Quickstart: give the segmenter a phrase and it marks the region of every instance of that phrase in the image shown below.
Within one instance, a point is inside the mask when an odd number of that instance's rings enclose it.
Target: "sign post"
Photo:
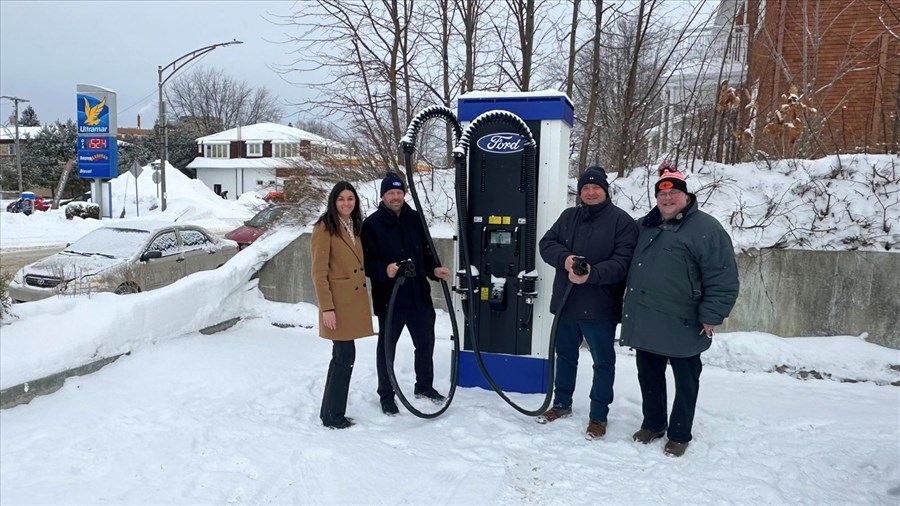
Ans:
[[[139,218],[139,207],[138,178],[143,170],[139,163],[135,160],[134,160],[129,171],[133,176],[135,180],[135,194],[136,214]]]
[[[112,217],[112,202],[106,203],[101,187],[103,179],[111,179],[118,176],[117,124],[117,100],[115,92],[98,86],[78,84],[76,88],[77,126],[78,131],[77,148],[78,177],[95,179],[95,186],[93,194],[98,196],[98,203],[102,210],[108,207],[110,217]]]

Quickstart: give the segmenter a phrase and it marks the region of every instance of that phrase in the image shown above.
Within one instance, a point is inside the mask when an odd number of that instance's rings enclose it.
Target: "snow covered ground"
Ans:
[[[249,290],[240,304],[247,319],[225,332],[208,336],[192,333],[145,346],[91,376],[71,378],[61,391],[0,413],[0,501],[4,504],[763,504],[896,504],[900,498],[900,389],[873,382],[845,383],[832,380],[804,380],[766,371],[788,359],[828,372],[833,364],[857,380],[881,380],[890,376],[884,350],[851,337],[785,340],[754,333],[720,334],[706,355],[693,441],[682,459],[664,457],[660,441],[642,447],[629,439],[641,423],[640,396],[632,352],[618,349],[616,392],[606,439],[590,442],[583,437],[589,407],[590,355],[582,351],[573,417],[542,426],[510,409],[491,391],[460,388],[447,414],[433,421],[419,420],[405,411],[392,419],[382,414],[376,397],[375,338],[357,341],[357,358],[347,411],[357,424],[348,430],[329,430],[320,425],[318,413],[331,344],[317,336],[315,307],[267,302]],[[439,315],[435,386],[447,392],[451,347],[447,314]],[[411,343],[405,335],[398,350],[396,371],[407,393],[414,379]],[[512,395],[513,399],[533,409],[541,404],[541,395]]]
[[[307,304],[280,304],[262,300],[250,273],[307,228],[297,223],[256,242],[219,269],[187,277],[163,289],[126,296],[57,297],[14,307],[15,318],[0,329],[0,389],[125,351],[133,353],[89,376],[70,378],[60,391],[0,413],[0,504],[590,504],[898,504],[900,500],[900,387],[900,353],[848,336],[785,339],[762,333],[719,333],[705,359],[694,440],[683,459],[664,458],[661,441],[642,447],[629,439],[640,424],[640,394],[631,350],[618,349],[616,395],[606,439],[589,443],[582,435],[587,422],[590,358],[583,352],[573,417],[542,426],[508,408],[491,391],[460,389],[447,415],[423,422],[404,411],[393,419],[381,414],[375,391],[375,338],[360,340],[348,411],[358,424],[344,432],[324,429],[317,418],[331,344],[317,337],[316,308]],[[731,227],[737,249],[770,246],[788,236],[788,247],[835,248],[868,230],[852,218],[900,220],[900,206],[858,196],[871,170],[893,171],[891,157],[862,157],[846,179],[828,179],[827,192],[815,190],[818,179],[787,178],[789,171],[824,172],[834,161],[797,162],[767,171],[754,167],[707,165],[688,176],[691,190],[720,181],[705,203],[723,221],[764,220],[771,231]],[[224,201],[197,183],[169,172],[169,210],[152,210],[156,192],[147,169],[139,180],[141,217],[134,216],[134,180],[126,174],[113,182],[113,201],[125,203],[126,219],[67,221],[59,211],[27,217],[0,212],[0,249],[68,243],[97,226],[143,219],[189,221],[223,233],[251,216],[260,198],[247,193],[237,201]],[[452,236],[454,215],[447,174],[438,174],[427,203],[437,236]],[[651,180],[637,171],[612,186],[617,204],[638,216],[650,208],[641,201]],[[447,392],[451,349],[449,321],[444,313],[437,324],[436,387]],[[413,379],[412,351],[408,336],[401,339],[396,368],[401,384],[410,390]],[[794,179],[805,181],[802,192],[780,202],[776,215],[765,217],[765,199],[793,191]],[[210,337],[196,330],[235,316],[245,318],[236,327]],[[884,250],[899,232],[878,233],[876,238],[860,249]],[[378,182],[359,184],[368,214]],[[512,395],[528,407],[540,406],[541,396]],[[814,214],[831,194],[834,214]],[[896,200],[894,182],[885,195]]]

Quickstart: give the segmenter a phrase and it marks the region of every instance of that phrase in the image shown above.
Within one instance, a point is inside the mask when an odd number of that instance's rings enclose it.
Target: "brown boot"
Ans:
[[[570,408],[553,407],[546,411],[541,415],[536,418],[536,422],[541,424],[545,424],[556,420],[562,418],[566,418],[571,416],[572,412]]]
[[[607,422],[603,421],[595,420],[591,419],[587,427],[585,437],[589,440],[594,440],[602,438],[605,436],[607,428]]]
[[[633,434],[633,440],[643,444],[647,444],[651,442],[664,436],[666,431],[655,431],[648,429],[643,428]]]
[[[667,456],[678,457],[682,456],[684,454],[689,443],[681,443],[670,440],[665,444],[664,452]]]

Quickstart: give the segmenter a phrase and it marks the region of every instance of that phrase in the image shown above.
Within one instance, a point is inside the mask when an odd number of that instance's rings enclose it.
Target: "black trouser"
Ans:
[[[434,376],[433,363],[435,313],[433,308],[426,308],[421,310],[406,309],[394,311],[392,320],[392,329],[387,333],[393,354],[396,358],[396,347],[404,325],[409,330],[415,350],[414,368],[416,375],[415,392],[432,389]],[[388,374],[384,348],[386,325],[386,317],[378,316],[379,330],[376,358],[376,362],[378,378],[378,394],[381,399],[393,398],[394,392]]]
[[[351,341],[333,341],[332,357],[329,366],[320,414],[323,424],[328,425],[340,422],[345,416],[350,381],[355,360],[355,342]]]
[[[692,440],[691,432],[699,389],[699,378],[703,369],[699,354],[691,357],[681,358],[664,356],[637,349],[636,360],[639,380],[642,396],[643,421],[641,428],[661,432],[667,428],[667,410],[666,365],[671,364],[675,381],[675,396],[668,424],[667,438],[676,442],[685,443]]]

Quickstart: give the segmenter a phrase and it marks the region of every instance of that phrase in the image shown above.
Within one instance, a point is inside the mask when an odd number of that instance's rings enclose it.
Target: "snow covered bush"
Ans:
[[[9,284],[13,278],[13,274],[8,272],[2,272],[0,275],[0,322],[7,321],[11,314],[12,301],[9,295],[8,290]]]
[[[72,202],[66,206],[65,213],[66,218],[70,220],[75,217],[86,218],[100,219],[100,208],[99,204],[88,202]]]

